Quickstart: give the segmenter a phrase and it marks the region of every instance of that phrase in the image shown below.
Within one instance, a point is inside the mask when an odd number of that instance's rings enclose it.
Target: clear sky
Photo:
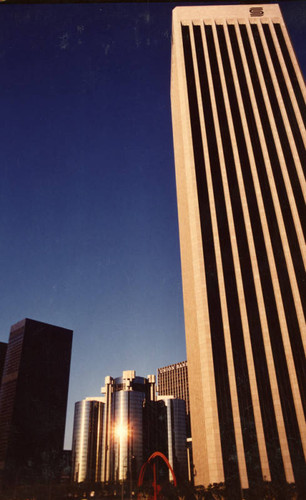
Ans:
[[[120,376],[122,370],[135,369],[138,375],[155,374],[158,367],[186,359],[182,297],[170,103],[171,12],[176,3],[147,3],[116,4],[0,5],[0,110],[1,114],[0,181],[0,293],[1,341],[7,342],[11,325],[26,317],[69,328],[74,330],[65,446],[70,448],[74,403],[87,396],[99,395],[106,375]],[[306,2],[280,2],[302,69],[306,72],[305,36],[306,30]]]

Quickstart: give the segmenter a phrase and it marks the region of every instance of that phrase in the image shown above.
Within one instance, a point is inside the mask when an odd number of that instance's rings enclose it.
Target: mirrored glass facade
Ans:
[[[167,435],[166,439],[167,445],[167,456],[170,464],[178,480],[187,479],[188,474],[187,459],[187,448],[186,425],[186,404],[184,400],[165,396],[159,396],[158,400],[164,402],[166,408],[167,418]],[[170,471],[169,472],[169,480],[172,479]]]
[[[135,391],[121,391],[115,393],[112,401],[114,418],[113,422],[114,436],[114,448],[115,454],[114,459],[115,469],[115,477],[119,480],[125,479],[131,475],[132,471],[132,466],[137,472],[143,463],[143,403],[146,397],[145,392]]]
[[[106,406],[105,408],[103,432],[103,447],[100,480],[104,482],[121,481],[126,480],[135,481],[138,476],[141,467],[143,463],[143,448],[144,444],[143,439],[144,426],[143,419],[143,408],[145,401],[149,401],[155,399],[155,377],[151,375],[147,378],[137,377],[135,371],[123,371],[123,376],[118,378],[106,377],[105,382],[105,387],[101,390],[105,395]]]
[[[124,371],[122,377],[114,378],[109,376],[105,378],[105,385],[102,389],[103,398],[88,398],[75,404],[75,412],[72,459],[73,473],[73,482],[94,481],[110,484],[119,483],[127,490],[132,491],[137,482],[140,470],[145,461],[156,451],[163,453],[169,460],[178,480],[187,478],[186,427],[186,412],[185,401],[171,397],[164,397],[156,402],[155,387],[155,376],[151,375],[146,378],[136,376],[135,371]],[[159,471],[166,481],[168,477],[168,469],[162,466]],[[100,399],[104,402],[95,401]]]
[[[97,474],[99,467],[99,458],[101,454],[104,402],[101,398],[88,398],[75,404],[74,422],[72,448],[72,478],[74,482],[97,481]]]

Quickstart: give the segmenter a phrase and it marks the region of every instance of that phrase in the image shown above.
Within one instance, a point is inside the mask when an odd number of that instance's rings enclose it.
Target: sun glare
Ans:
[[[116,424],[115,432],[116,436],[121,440],[127,437],[128,433],[127,426],[121,423],[120,422],[117,426]]]

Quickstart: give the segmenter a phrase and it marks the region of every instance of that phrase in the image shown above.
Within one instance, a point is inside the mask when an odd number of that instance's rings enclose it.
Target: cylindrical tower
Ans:
[[[147,378],[136,376],[136,372],[132,370],[124,371],[122,376],[115,379],[106,376],[105,383],[105,387],[101,390],[106,396],[106,408],[104,422],[103,452],[101,482],[121,481],[119,482],[128,480],[132,483],[136,478],[143,462],[143,403],[155,397],[155,377],[152,375]]]
[[[116,392],[112,401],[114,418],[113,424],[114,440],[114,451],[115,479],[121,481],[132,477],[134,479],[143,462],[143,403],[146,397],[145,390],[145,385],[141,383],[143,390],[124,390]]]
[[[103,398],[87,398],[75,404],[74,425],[73,432],[72,455],[72,478],[74,482],[97,481],[97,470],[99,466],[99,460],[102,438],[102,430],[104,407]]]

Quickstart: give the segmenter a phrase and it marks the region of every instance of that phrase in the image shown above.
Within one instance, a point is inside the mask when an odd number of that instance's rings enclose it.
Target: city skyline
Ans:
[[[11,324],[26,316],[74,330],[66,437],[66,449],[71,445],[73,411],[74,403],[88,396],[98,395],[106,373],[119,372],[133,367],[144,376],[164,366],[186,358],[182,299],[170,104],[171,11],[176,4],[148,4],[37,5],[1,5],[1,104],[4,127],[3,131],[1,200],[1,223],[2,327],[1,341],[6,342]],[[304,73],[305,65],[301,43],[305,20],[305,7],[302,2],[281,2],[286,23]],[[299,22],[300,30],[292,23],[295,16]]]
[[[103,391],[103,397],[97,398],[87,398],[75,404],[72,455],[72,480],[76,482],[95,481],[110,485],[117,481],[126,481],[132,485],[137,479],[144,463],[157,451],[167,457],[176,477],[180,481],[187,478],[186,414],[186,404],[184,400],[171,395],[157,395],[156,388],[156,377],[151,375],[146,378],[137,375],[134,370],[123,371],[120,377],[106,376]],[[168,475],[171,481],[171,472],[164,470],[162,476]]]

